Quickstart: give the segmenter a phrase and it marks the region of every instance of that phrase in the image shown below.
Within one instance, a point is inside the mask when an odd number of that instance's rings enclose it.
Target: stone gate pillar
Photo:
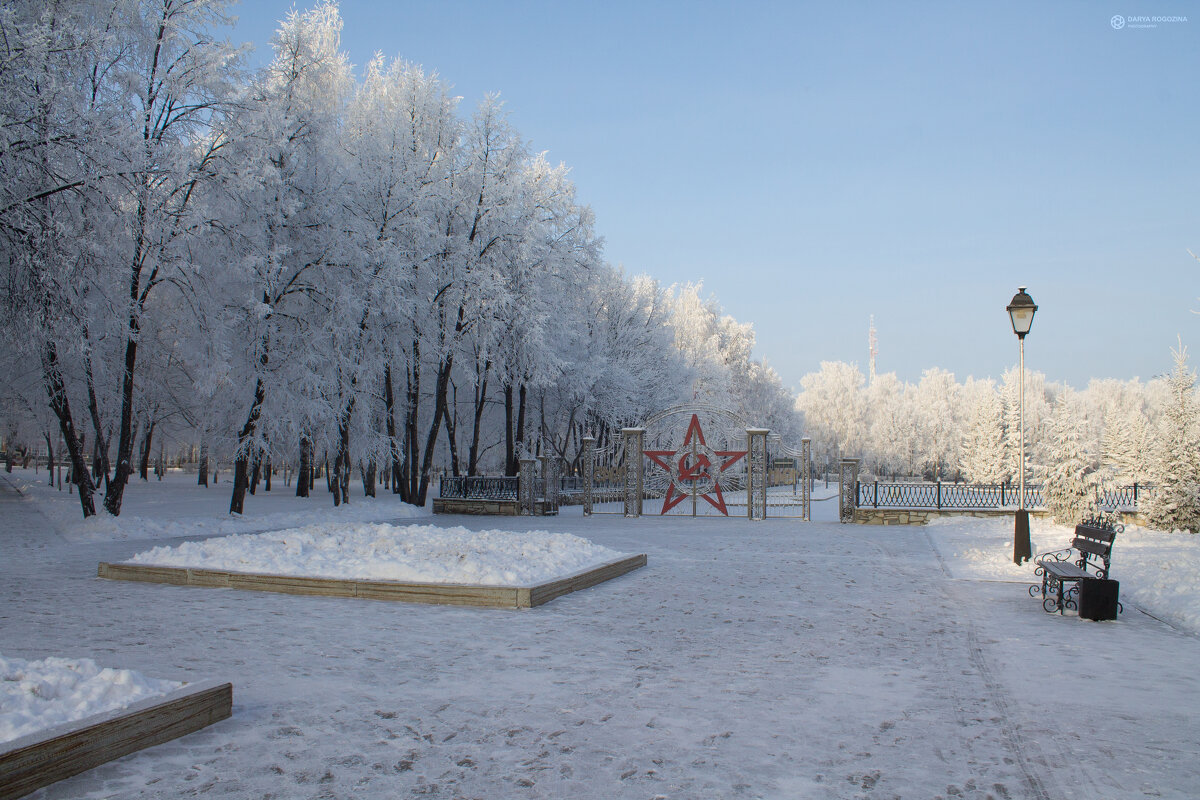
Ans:
[[[581,439],[581,454],[583,465],[583,515],[588,516],[592,515],[593,495],[593,488],[595,469],[594,437],[588,436]]]
[[[518,490],[520,503],[519,503],[522,514],[527,515],[533,515],[535,511],[536,490],[535,485],[535,469],[536,459],[529,457],[521,457],[520,461],[519,482]]]
[[[768,474],[767,453],[767,441],[768,429],[751,428],[746,430],[747,436],[747,508],[748,518],[752,520],[762,520],[766,518],[767,510],[767,478]]]
[[[643,471],[643,445],[645,428],[626,428],[622,430],[624,443],[625,478],[624,483],[624,513],[626,517],[640,517],[643,509],[644,476]]]
[[[543,498],[544,502],[543,513],[558,513],[559,479],[558,459],[556,455],[541,455],[543,483]]]
[[[812,475],[811,466],[812,462],[811,449],[811,439],[805,436],[801,441],[801,462],[801,482],[802,486],[801,497],[802,512],[801,516],[803,520],[811,521],[811,503]]]
[[[839,518],[842,523],[854,522],[854,511],[857,505],[857,486],[859,459],[843,458],[839,466]]]

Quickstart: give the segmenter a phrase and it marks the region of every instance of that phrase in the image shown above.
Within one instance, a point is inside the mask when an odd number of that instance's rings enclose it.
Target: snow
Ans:
[[[499,530],[470,531],[463,527],[441,528],[430,525],[326,524],[266,533],[186,542],[174,547],[157,547],[134,556],[125,563],[321,578],[505,586],[530,586],[570,575],[628,555],[594,544],[578,536],[541,531],[515,532]]]
[[[51,657],[36,661],[8,658],[0,654],[0,744],[60,724],[77,721],[95,714],[122,708],[141,700],[164,695],[184,685],[180,682],[151,679],[131,670],[101,668],[92,659],[71,659]]]
[[[1110,578],[1120,581],[1120,594],[1123,605],[1132,604],[1143,611],[1195,634],[1200,634],[1200,536],[1187,533],[1153,531],[1130,524],[1115,539]],[[929,529],[934,545],[953,577],[980,580],[1033,581],[1029,566],[1016,566],[1012,560],[1013,521],[1009,518],[965,521],[961,518],[948,517],[930,522]],[[1074,527],[1057,525],[1046,519],[1031,517],[1031,542],[1034,554],[1070,547]]]
[[[125,538],[77,538],[75,498],[41,487],[19,471],[0,478],[0,639],[6,659],[83,658],[148,675],[233,681],[234,716],[193,735],[129,756],[42,790],[38,798],[315,797],[734,798],[1194,798],[1200,795],[1200,673],[1200,631],[1196,611],[1197,537],[1129,528],[1117,538],[1112,567],[1126,609],[1118,621],[1096,623],[1045,612],[1027,593],[1033,565],[1011,565],[1011,520],[947,519],[923,528],[838,525],[835,502],[814,503],[815,521],[593,516],[566,507],[558,518],[423,518],[428,527],[572,534],[620,552],[647,552],[647,568],[525,611],[391,603],[100,580],[95,565],[182,542],[125,530]],[[229,486],[207,489],[167,481],[131,486],[130,513],[196,531],[223,517]],[[322,510],[329,500],[323,489],[312,499],[248,497],[247,514],[302,514],[307,508],[352,527],[362,522]],[[1071,530],[1033,520],[1035,551],[1066,545]],[[380,497],[378,522],[396,523]],[[24,498],[5,489],[7,478],[26,489]],[[350,508],[373,506],[356,495]]]
[[[428,512],[401,502],[394,496],[381,490],[377,498],[354,497],[352,502],[335,508],[324,491],[318,489],[310,503],[294,496],[294,487],[284,486],[277,478],[275,491],[267,492],[260,487],[256,495],[247,495],[245,514],[227,514],[231,483],[226,479],[209,488],[196,486],[196,476],[172,470],[160,481],[152,481],[133,494],[118,518],[102,513],[83,520],[77,500],[66,492],[53,492],[59,501],[40,508],[66,538],[76,542],[161,539],[208,536],[264,531],[329,522],[366,522],[423,516]],[[33,475],[31,471],[17,471],[14,484],[23,490],[51,493],[43,484],[46,474]]]

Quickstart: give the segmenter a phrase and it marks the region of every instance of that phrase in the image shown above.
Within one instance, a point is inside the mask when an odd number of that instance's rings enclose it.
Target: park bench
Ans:
[[[1097,579],[1107,580],[1110,567],[1111,552],[1116,534],[1123,530],[1123,526],[1108,523],[1102,520],[1088,520],[1076,526],[1074,537],[1069,548],[1037,555],[1035,575],[1041,578],[1040,586],[1036,584],[1029,588],[1030,596],[1043,596],[1043,607],[1045,611],[1063,613],[1064,608],[1077,609],[1081,581]],[[1066,584],[1072,585],[1064,592]]]

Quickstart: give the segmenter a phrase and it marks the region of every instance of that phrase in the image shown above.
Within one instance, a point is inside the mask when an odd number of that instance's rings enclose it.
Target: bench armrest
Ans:
[[[1074,552],[1072,548],[1066,548],[1066,549],[1039,554],[1035,559],[1035,563],[1039,565],[1048,560],[1063,561],[1069,561]]]

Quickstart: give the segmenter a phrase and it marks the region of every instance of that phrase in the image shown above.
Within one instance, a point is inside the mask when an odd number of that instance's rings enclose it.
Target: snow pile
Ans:
[[[1116,536],[1111,563],[1111,577],[1120,582],[1120,598],[1125,605],[1133,604],[1154,616],[1200,634],[1200,535],[1164,532],[1128,525]],[[927,529],[934,546],[952,577],[961,579],[1041,582],[1033,573],[1036,565],[1032,561],[1019,567],[1012,562],[1013,519],[1009,516],[985,520],[948,517],[931,521]],[[1074,527],[1055,524],[1046,519],[1030,518],[1033,554],[1068,548],[1072,539]]]
[[[427,525],[394,526],[387,524],[321,524],[252,535],[237,535],[181,544],[176,547],[156,547],[133,557],[128,563],[266,574],[356,580],[388,580],[405,582],[516,586],[539,584],[620,558],[626,555],[573,535],[540,531],[518,533],[498,530],[472,532],[463,527],[443,528]]]
[[[101,668],[91,659],[77,660],[51,657],[40,661],[26,661],[0,656],[0,744],[50,727],[83,719],[92,715],[124,707],[144,699],[164,695],[181,687],[183,683],[146,678],[135,671]]]

